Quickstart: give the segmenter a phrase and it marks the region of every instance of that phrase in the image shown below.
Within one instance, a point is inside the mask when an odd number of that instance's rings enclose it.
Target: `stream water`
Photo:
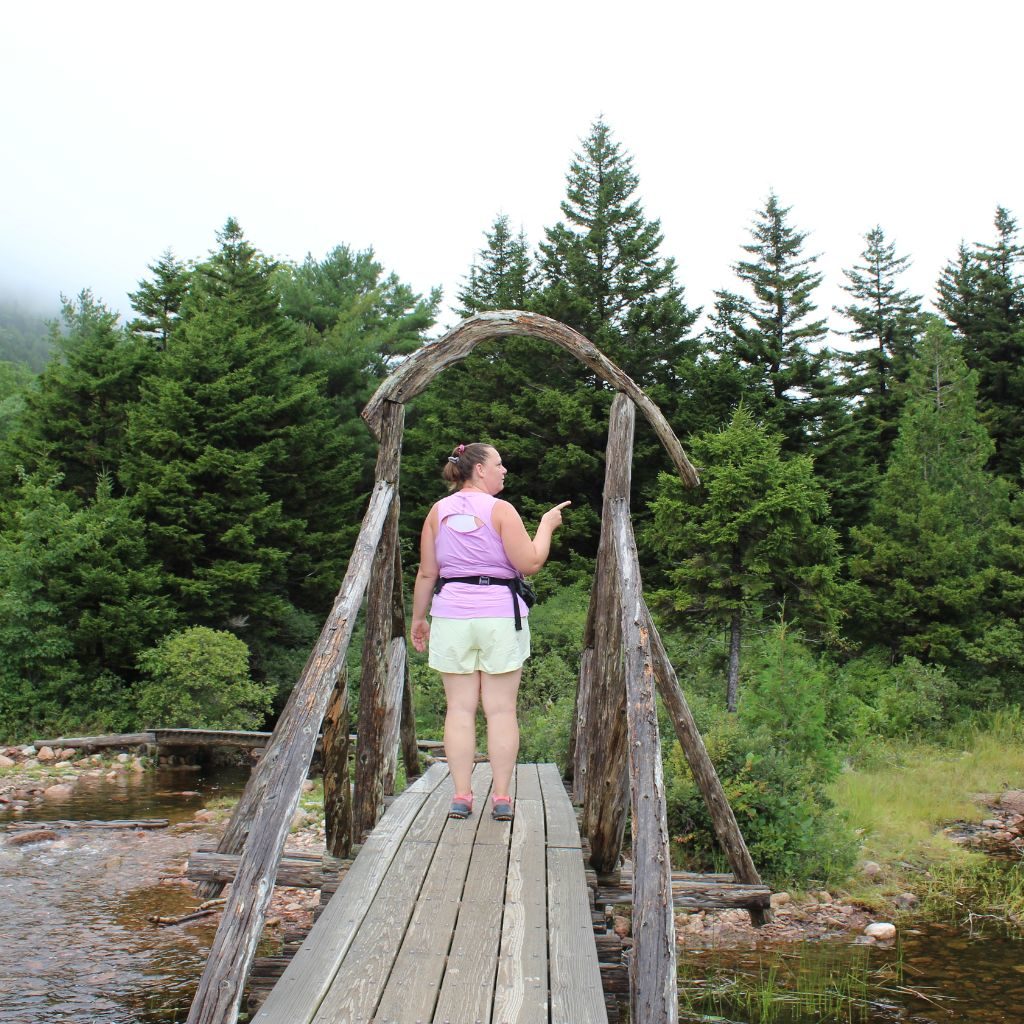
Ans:
[[[211,838],[206,828],[195,824],[192,816],[210,797],[240,793],[247,773],[221,769],[209,776],[190,770],[164,769],[143,774],[78,779],[72,797],[31,808],[20,817],[32,821],[167,818],[171,826],[152,830],[61,829],[58,840],[16,847],[0,841],[0,1020],[6,1024],[166,1024],[184,1020],[215,929],[216,917],[174,927],[158,927],[148,920],[149,915],[179,916],[196,907],[196,898],[186,886],[161,884],[161,878],[175,872],[189,852]],[[0,825],[11,818],[0,815]]]
[[[9,1024],[177,1024],[184,1020],[214,932],[215,917],[164,929],[153,925],[148,916],[177,916],[192,910],[197,902],[189,888],[160,882],[177,870],[187,853],[211,838],[207,829],[194,823],[194,812],[212,797],[239,793],[245,775],[219,770],[214,774],[162,769],[154,773],[78,780],[72,798],[31,809],[22,816],[30,820],[168,818],[170,828],[145,831],[67,829],[57,841],[12,847],[0,840],[0,1023]],[[973,927],[930,923],[902,928],[899,945],[887,949],[836,941],[779,946],[752,951],[680,950],[681,1021],[751,1024],[816,1024],[820,1022],[939,1024],[960,1021],[1000,1024],[1024,1024],[1024,939],[987,921]]]

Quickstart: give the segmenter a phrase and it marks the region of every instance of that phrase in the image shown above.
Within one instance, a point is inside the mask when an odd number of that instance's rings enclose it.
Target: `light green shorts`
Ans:
[[[528,619],[522,618],[522,629],[516,631],[513,617],[488,617],[465,619],[434,617],[431,621],[428,658],[430,667],[447,674],[470,674],[480,670],[493,676],[520,669],[530,653],[530,636]]]

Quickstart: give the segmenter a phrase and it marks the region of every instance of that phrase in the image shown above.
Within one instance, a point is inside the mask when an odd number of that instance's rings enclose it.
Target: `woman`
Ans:
[[[492,817],[510,821],[514,812],[509,790],[519,746],[516,702],[523,663],[529,655],[528,607],[516,591],[519,579],[537,572],[548,559],[552,534],[562,521],[561,510],[571,502],[563,502],[545,513],[531,540],[517,511],[508,502],[498,499],[507,472],[496,449],[484,443],[456,446],[441,473],[453,493],[435,504],[427,515],[421,532],[421,561],[415,583],[411,636],[416,651],[429,650],[429,665],[442,673],[447,701],[444,746],[455,788],[449,816],[466,819],[472,811],[471,779],[475,749],[475,725],[478,702],[482,701],[487,723],[488,752],[493,774]]]

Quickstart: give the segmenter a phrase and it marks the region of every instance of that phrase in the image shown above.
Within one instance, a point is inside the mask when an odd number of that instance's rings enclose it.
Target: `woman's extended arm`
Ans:
[[[411,637],[414,648],[420,652],[426,650],[429,641],[430,625],[427,617],[434,586],[439,576],[439,567],[437,561],[435,547],[435,506],[427,515],[421,532],[420,553],[421,559],[414,586]]]
[[[525,575],[533,575],[547,562],[553,533],[562,523],[561,510],[572,502],[565,501],[545,512],[535,534],[531,540],[516,509],[507,501],[497,501],[492,513],[492,524],[502,540],[504,550],[514,568]]]

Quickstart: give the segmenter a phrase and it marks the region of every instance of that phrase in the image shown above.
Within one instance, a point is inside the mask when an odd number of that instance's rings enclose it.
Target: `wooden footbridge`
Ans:
[[[632,1019],[637,1024],[677,1021],[674,906],[743,906],[758,923],[768,915],[768,890],[762,886],[642,596],[639,565],[628,512],[635,408],[642,411],[687,484],[698,478],[663,415],[634,382],[577,332],[538,314],[506,311],[477,315],[406,359],[376,392],[362,415],[380,443],[376,482],[349,565],[329,618],[217,849],[231,865],[232,888],[188,1018],[190,1024],[234,1024],[256,953],[291,820],[322,727],[328,853],[348,857],[355,839],[363,839],[359,853],[254,1019],[267,1024],[384,1024],[388,1022],[587,1024],[607,1018],[596,931],[605,931],[599,898],[632,903],[632,942],[627,970]],[[522,765],[517,768],[514,823],[496,823],[486,814],[490,775],[485,765],[473,773],[477,809],[467,822],[446,818],[452,786],[441,763],[420,774],[406,655],[404,605],[398,549],[398,478],[405,402],[419,394],[439,372],[485,340],[511,334],[544,339],[568,351],[619,392],[611,408],[600,546],[582,653],[570,766],[572,801],[554,765]],[[682,877],[671,871],[655,692],[669,714],[732,870],[732,876]],[[345,655],[364,595],[366,602],[354,787],[349,786],[349,725]],[[627,813],[632,815],[632,865],[629,889],[622,891],[621,850]],[[400,749],[411,784],[384,809],[393,789]],[[209,897],[219,892],[223,880],[206,880],[200,890]]]

